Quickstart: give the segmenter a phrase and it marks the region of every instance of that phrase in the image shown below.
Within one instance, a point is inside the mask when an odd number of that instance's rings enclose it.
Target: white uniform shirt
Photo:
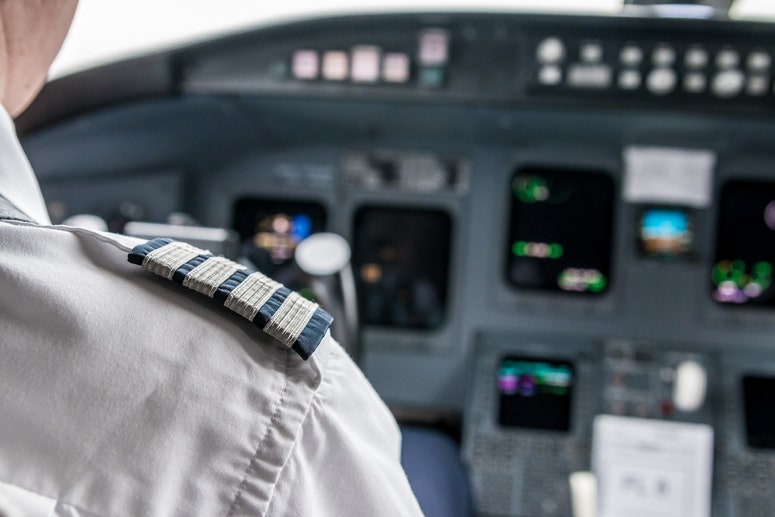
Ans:
[[[211,300],[127,262],[127,254],[138,240],[74,228],[50,226],[36,180],[15,136],[11,119],[0,112],[0,194],[42,224],[0,222],[0,515],[174,515],[409,516],[422,514],[399,463],[400,433],[391,414],[341,347],[328,335],[308,362],[269,338],[248,321],[218,306]]]

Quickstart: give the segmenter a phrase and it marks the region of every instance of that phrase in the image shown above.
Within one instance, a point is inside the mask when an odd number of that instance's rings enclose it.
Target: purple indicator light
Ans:
[[[530,397],[535,395],[537,390],[537,385],[535,376],[530,375],[523,375],[519,380],[519,394],[526,397]]]
[[[518,377],[513,375],[502,375],[498,377],[497,384],[499,390],[503,393],[508,395],[512,395],[516,393],[518,389]]]

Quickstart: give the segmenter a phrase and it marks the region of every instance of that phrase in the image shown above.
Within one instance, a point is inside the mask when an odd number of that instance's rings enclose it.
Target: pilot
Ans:
[[[36,95],[68,29],[78,0],[0,0],[0,191],[0,375],[0,515],[198,515],[409,516],[422,514],[399,462],[400,435],[396,422],[357,367],[325,330],[330,321],[322,310],[257,274],[183,244],[157,240],[150,243],[80,228],[51,226],[36,179],[16,137],[11,117],[19,114]],[[227,274],[233,285],[227,294],[219,283]]]

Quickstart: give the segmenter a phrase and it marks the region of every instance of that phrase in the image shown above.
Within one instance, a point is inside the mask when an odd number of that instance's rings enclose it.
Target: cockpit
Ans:
[[[613,15],[441,9],[307,17],[248,29],[58,75],[16,125],[56,224],[88,213],[112,231],[148,236],[176,233],[251,266],[330,307],[339,314],[334,336],[344,342],[403,427],[431,430],[447,439],[464,468],[475,515],[550,517],[556,516],[749,517],[775,514],[775,416],[770,402],[775,391],[775,63],[775,32],[756,2],[706,1],[671,7],[633,0]],[[310,238],[321,233],[339,235],[336,259],[326,271],[307,268],[296,256]]]

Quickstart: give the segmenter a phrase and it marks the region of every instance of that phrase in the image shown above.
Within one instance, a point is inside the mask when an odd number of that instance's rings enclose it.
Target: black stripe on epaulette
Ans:
[[[195,268],[205,262],[205,261],[210,258],[214,256],[210,254],[200,254],[178,268],[173,275],[172,280],[177,283],[182,284],[188,274]]]
[[[333,322],[333,317],[321,308],[316,310],[311,319],[292,346],[292,349],[298,353],[304,360],[308,359],[316,349],[320,341],[319,335],[324,335]]]
[[[150,240],[145,243],[135,246],[129,254],[128,257],[128,262],[138,265],[142,265],[145,258],[149,253],[166,245],[174,241],[168,238],[155,238],[157,239]]]
[[[261,328],[265,326],[291,293],[291,290],[285,287],[280,287],[271,297],[259,310],[254,318],[253,322]]]
[[[252,273],[248,270],[241,270],[236,272],[219,286],[213,297],[216,301],[223,305],[232,291]]]

